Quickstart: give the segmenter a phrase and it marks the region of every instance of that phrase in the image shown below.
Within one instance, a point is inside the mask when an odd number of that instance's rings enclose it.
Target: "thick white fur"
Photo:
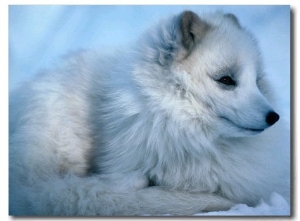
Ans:
[[[289,133],[282,120],[269,128],[265,121],[265,114],[273,109],[272,97],[263,71],[257,46],[251,35],[246,31],[230,16],[216,13],[201,16],[201,20],[211,28],[189,49],[181,44],[180,15],[162,22],[143,36],[137,46],[123,51],[112,57],[103,57],[93,52],[80,52],[70,56],[62,66],[53,71],[40,75],[32,82],[26,83],[10,95],[10,215],[81,215],[85,216],[100,215],[140,215],[144,214],[159,215],[164,214],[189,215],[203,211],[228,209],[237,202],[254,205],[262,199],[268,199],[271,192],[275,191],[285,196],[289,200],[289,180],[284,179],[289,171]],[[230,70],[237,80],[237,86],[232,89],[225,88],[216,80]],[[261,134],[244,128],[265,129]],[[150,182],[156,185],[148,187]]]

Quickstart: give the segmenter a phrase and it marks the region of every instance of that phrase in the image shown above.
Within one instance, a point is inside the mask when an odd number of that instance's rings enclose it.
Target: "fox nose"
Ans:
[[[266,117],[266,121],[269,126],[270,124],[270,126],[274,124],[278,121],[280,117],[276,112],[272,111],[268,113]]]

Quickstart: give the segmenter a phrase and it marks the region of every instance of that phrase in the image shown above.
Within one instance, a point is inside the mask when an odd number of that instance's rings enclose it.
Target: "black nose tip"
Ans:
[[[279,119],[280,118],[278,114],[277,113],[272,111],[273,112],[269,112],[267,115],[266,120],[267,124],[271,125],[270,126],[276,123]]]

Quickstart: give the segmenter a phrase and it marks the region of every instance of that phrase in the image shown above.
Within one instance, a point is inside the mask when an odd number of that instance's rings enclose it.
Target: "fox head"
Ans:
[[[160,25],[146,37],[145,45],[140,50],[142,54],[142,65],[147,65],[149,71],[137,71],[136,80],[143,85],[144,93],[149,99],[149,104],[155,109],[164,113],[181,125],[200,127],[204,130],[217,136],[234,137],[253,135],[260,133],[278,121],[280,116],[273,110],[268,100],[269,88],[262,67],[261,57],[257,43],[251,34],[241,26],[239,21],[234,15],[220,13],[208,14],[201,17],[190,11],[186,11],[181,14]]]

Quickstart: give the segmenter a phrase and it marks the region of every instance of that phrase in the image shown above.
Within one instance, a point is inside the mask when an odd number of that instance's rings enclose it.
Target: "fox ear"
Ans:
[[[232,13],[228,13],[224,15],[224,17],[231,20],[238,28],[242,28],[237,17],[233,14]]]
[[[210,26],[204,21],[199,18],[194,12],[190,11],[186,11],[181,14],[180,23],[180,29],[182,36],[182,44],[187,51],[190,52],[194,48],[197,43],[201,41]]]

